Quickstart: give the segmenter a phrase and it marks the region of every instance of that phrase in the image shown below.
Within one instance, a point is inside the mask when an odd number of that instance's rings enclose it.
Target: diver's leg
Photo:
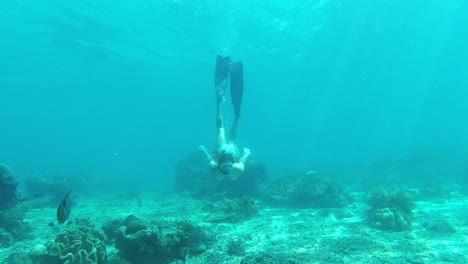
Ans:
[[[234,121],[231,128],[229,140],[232,142],[234,142],[236,138],[237,132],[237,130],[239,118],[237,115],[234,119]]]
[[[230,62],[230,57],[223,57],[218,55],[216,59],[215,72],[214,81],[217,98],[218,103],[224,99],[224,94],[225,94],[228,83],[228,77],[230,68],[231,60]]]
[[[216,123],[218,131],[217,144],[217,148],[219,149],[222,145],[226,143],[225,131],[223,122],[223,118],[221,110],[221,101],[219,101],[218,100],[217,105]]]
[[[215,72],[214,80],[216,95],[217,96],[216,123],[218,131],[217,146],[220,147],[226,143],[225,129],[224,128],[223,119],[221,109],[221,104],[224,100],[224,96],[227,88],[228,82],[228,78],[231,62],[229,57],[223,57],[218,55],[216,59]]]

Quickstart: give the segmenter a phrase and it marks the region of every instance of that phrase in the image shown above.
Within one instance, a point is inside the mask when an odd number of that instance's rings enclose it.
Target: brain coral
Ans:
[[[88,227],[81,227],[75,230],[69,230],[58,235],[54,243],[49,246],[48,250],[50,255],[55,255],[66,264],[96,264],[103,263],[106,258],[106,249],[103,236],[100,233],[93,229]]]

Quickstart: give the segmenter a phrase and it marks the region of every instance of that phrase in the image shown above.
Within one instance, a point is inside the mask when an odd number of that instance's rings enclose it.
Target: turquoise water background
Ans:
[[[358,0],[352,1],[324,0],[319,1],[237,0],[110,1],[106,0],[57,1],[3,0],[0,4],[0,161],[11,165],[18,173],[47,172],[105,177],[111,182],[121,182],[130,187],[166,190],[170,188],[176,162],[203,144],[215,147],[215,100],[213,82],[215,55],[222,54],[244,62],[245,91],[237,144],[251,148],[254,159],[265,163],[273,177],[314,169],[351,182],[375,161],[436,153],[442,159],[429,164],[459,178],[466,177],[468,137],[468,4],[465,0],[411,1]]]

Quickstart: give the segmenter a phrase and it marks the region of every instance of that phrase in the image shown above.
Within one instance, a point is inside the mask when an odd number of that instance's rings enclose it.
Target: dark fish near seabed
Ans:
[[[71,190],[70,190],[61,202],[57,210],[57,219],[60,224],[64,223],[68,218],[70,214],[71,210],[71,206],[69,200],[69,196],[71,192]]]

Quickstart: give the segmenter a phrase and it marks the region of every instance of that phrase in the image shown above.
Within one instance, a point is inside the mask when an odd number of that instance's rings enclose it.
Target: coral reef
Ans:
[[[265,200],[275,205],[294,207],[316,208],[343,207],[351,203],[351,196],[344,191],[341,187],[336,184],[331,182],[328,178],[315,172],[309,172],[305,174],[298,174],[287,177],[276,179],[266,186],[265,191]]]
[[[217,187],[215,183],[214,178],[211,174],[208,167],[204,165],[206,161],[202,154],[197,152],[193,152],[184,159],[178,162],[176,166],[175,190],[179,192],[184,192],[188,193],[194,197],[198,198],[202,198],[207,194],[216,192]]]
[[[385,208],[381,209],[376,209],[372,214],[372,226],[378,229],[385,230],[389,230],[400,231],[409,230],[411,223],[402,211],[398,209],[394,208],[390,209],[391,208]]]
[[[29,254],[25,253],[15,253],[10,255],[8,259],[9,263],[59,264],[100,264],[105,262],[106,258],[106,247],[104,243],[104,235],[95,229],[90,220],[84,219],[77,219],[77,221],[58,234],[54,241],[47,246],[47,247],[41,244],[37,244],[31,248]]]
[[[139,231],[150,228],[150,224],[146,221],[138,218],[132,215],[130,215],[124,220],[123,224],[126,226],[125,233],[126,235],[133,234]]]
[[[16,205],[17,203],[16,189],[18,184],[11,169],[7,165],[0,164],[0,210],[8,209]]]
[[[412,210],[416,207],[413,198],[406,192],[402,190],[391,190],[380,187],[371,191],[366,198],[367,203],[371,208],[368,213],[368,219],[371,226],[377,229],[389,231],[404,231],[410,229],[413,218],[413,214]]]
[[[266,165],[264,163],[258,162],[251,158],[252,159],[247,160],[244,173],[240,175],[238,179],[234,181],[223,181],[225,190],[228,197],[258,196],[260,193],[262,184],[264,184],[268,178],[268,173]]]
[[[101,227],[107,236],[104,242],[108,251],[104,264],[168,264],[269,263],[292,263],[296,264],[325,263],[466,263],[467,243],[463,243],[468,232],[468,213],[466,209],[467,197],[454,197],[442,200],[420,202],[415,211],[414,230],[410,232],[392,232],[376,230],[363,224],[363,218],[371,207],[364,203],[366,196],[368,203],[375,207],[374,216],[370,216],[365,220],[380,220],[389,229],[405,229],[406,225],[397,225],[394,208],[403,211],[413,206],[404,204],[410,201],[403,191],[391,189],[381,189],[367,193],[355,192],[355,198],[359,201],[343,208],[326,208],[299,210],[295,208],[273,207],[251,200],[230,199],[221,196],[200,200],[181,195],[157,196],[144,196],[140,206],[135,200],[128,200],[110,195],[93,195],[81,197],[80,206],[76,207],[75,215],[90,217],[92,222],[77,218],[65,225],[47,225],[54,216],[54,208],[27,211],[27,220],[33,228],[34,240],[14,241],[10,233],[3,238],[14,246],[0,248],[0,263],[11,264],[64,264],[69,259],[61,259],[56,251],[52,250],[53,239],[59,234],[78,231],[83,227]],[[202,222],[205,214],[207,218],[211,217],[215,222]],[[188,219],[195,222],[179,222],[174,219]],[[386,214],[392,220],[387,222],[381,219]],[[108,215],[124,215],[113,220]],[[93,235],[103,242],[104,235]],[[243,220],[234,217],[246,214]],[[1,231],[0,236],[7,233]]]
[[[218,181],[210,171],[207,161],[201,153],[195,152],[177,163],[176,169],[175,186],[176,191],[187,193],[196,198],[206,198],[214,195],[218,193],[226,193],[227,196],[232,197],[253,196],[258,194],[261,185],[267,177],[266,165],[250,160],[247,162],[245,172],[234,181]]]
[[[11,246],[13,242],[18,241],[25,239],[31,238],[30,233],[32,228],[23,219],[25,213],[25,209],[20,206],[16,206],[0,213],[0,242],[3,247]]]
[[[113,220],[103,225],[102,229],[105,234],[107,238],[106,243],[113,243],[115,239],[115,238],[120,234],[118,233],[122,231],[119,229],[123,228],[123,221],[121,220]]]
[[[244,221],[253,217],[258,214],[258,209],[256,204],[254,200],[250,199],[235,199],[233,200],[225,198],[223,200],[216,202],[208,202],[204,205],[202,209],[207,212],[203,217],[203,221],[208,222],[219,223],[223,222],[232,223],[236,223]]]
[[[88,227],[81,227],[74,230],[69,230],[58,235],[53,244],[51,244],[48,248],[49,255],[53,256],[57,256],[60,260],[70,264],[96,264],[103,263],[106,258],[106,248],[103,242],[104,238],[100,233],[93,229]]]
[[[125,228],[120,230],[115,239],[115,244],[119,251],[121,257],[131,263],[140,264],[165,264],[177,260],[185,260],[187,256],[200,254],[207,250],[207,245],[211,243],[209,236],[199,227],[187,222],[180,222],[151,224],[134,216],[129,216],[122,222]]]

